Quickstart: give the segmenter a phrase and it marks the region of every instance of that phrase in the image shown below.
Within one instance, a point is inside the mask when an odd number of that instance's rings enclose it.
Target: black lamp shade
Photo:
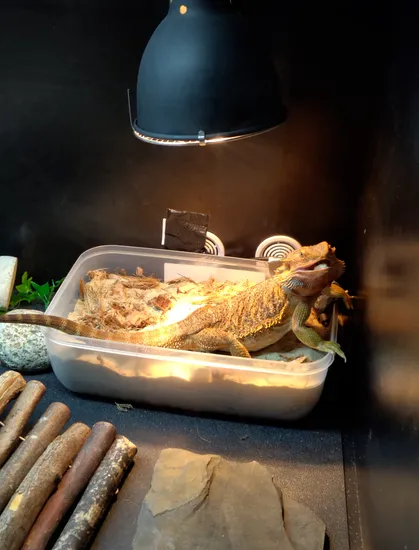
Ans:
[[[138,73],[137,90],[137,118],[133,124],[134,134],[142,140],[167,145],[201,144],[245,137],[272,129],[285,120],[286,111],[282,103],[280,88],[274,65],[265,48],[255,36],[244,17],[233,8],[229,0],[172,0],[167,15],[154,32],[144,52]]]

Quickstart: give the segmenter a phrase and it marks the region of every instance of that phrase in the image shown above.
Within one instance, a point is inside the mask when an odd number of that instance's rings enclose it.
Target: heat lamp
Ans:
[[[286,110],[282,103],[280,85],[273,62],[266,47],[256,34],[250,23],[229,0],[172,0],[167,14],[155,30],[144,51],[138,73],[136,100],[136,118],[131,120],[132,131],[137,138],[148,143],[170,146],[204,145],[235,140],[253,136],[275,128],[286,119]]]

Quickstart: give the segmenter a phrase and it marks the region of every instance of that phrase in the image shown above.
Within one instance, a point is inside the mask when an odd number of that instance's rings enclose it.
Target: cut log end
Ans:
[[[0,413],[2,412],[9,402],[15,398],[23,389],[26,385],[26,381],[21,374],[15,371],[7,371],[0,376]]]

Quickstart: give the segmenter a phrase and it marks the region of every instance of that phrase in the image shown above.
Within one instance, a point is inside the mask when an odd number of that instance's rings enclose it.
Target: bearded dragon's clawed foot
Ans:
[[[334,299],[341,299],[343,302],[347,310],[350,310],[354,309],[353,305],[352,298],[347,291],[343,289],[340,285],[335,282],[333,282],[327,289],[323,290],[323,294],[327,295]]]
[[[347,311],[354,309],[353,302],[354,295],[353,297],[339,285],[335,282],[333,282],[330,287],[325,288],[315,302],[314,309],[316,312],[318,321],[324,326],[328,326],[330,322],[330,314],[325,312],[330,303],[336,300],[340,300],[343,302],[344,306]],[[339,307],[338,320],[340,326],[344,326],[349,318],[347,314],[341,312]]]
[[[330,341],[324,341],[322,340],[316,347],[317,350],[322,351],[328,353],[335,353],[338,355],[346,362],[346,358],[345,354],[338,343]]]
[[[244,345],[235,337],[226,331],[214,328],[208,328],[187,337],[183,341],[183,345],[185,349],[190,349],[199,351],[210,352],[219,349],[228,350],[232,356],[252,358],[250,354]]]
[[[299,302],[294,311],[292,321],[292,330],[299,340],[304,344],[316,350],[328,353],[335,353],[341,357],[346,363],[346,357],[339,344],[331,341],[324,341],[321,337],[313,328],[305,326],[305,323],[309,317],[310,313],[310,308],[305,302]]]

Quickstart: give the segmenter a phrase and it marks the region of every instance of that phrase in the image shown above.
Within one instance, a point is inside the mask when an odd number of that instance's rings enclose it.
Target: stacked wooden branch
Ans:
[[[74,423],[60,435],[71,414],[69,408],[61,403],[52,403],[25,437],[22,437],[26,423],[47,389],[42,383],[35,381],[26,382],[19,372],[9,371],[0,376],[0,414],[11,401],[16,399],[0,429],[0,550],[41,550],[46,548],[54,537],[56,541],[53,550],[76,550],[88,548],[125,477],[137,451],[136,446],[123,436],[118,435],[114,426],[106,422],[98,422],[91,429],[83,423]],[[66,524],[65,517],[74,510]]]

